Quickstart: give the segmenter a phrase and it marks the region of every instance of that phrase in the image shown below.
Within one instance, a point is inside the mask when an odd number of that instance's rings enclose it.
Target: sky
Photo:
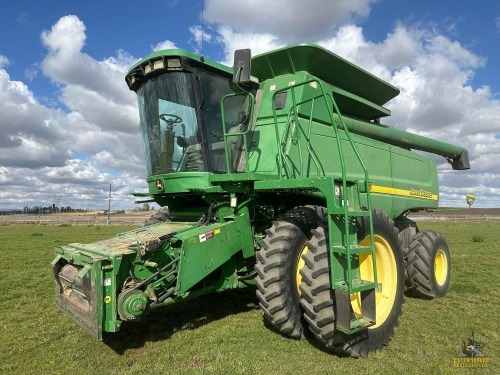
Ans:
[[[436,158],[440,183],[440,206],[466,207],[465,193],[475,193],[477,207],[500,207],[500,73],[500,2],[496,0],[469,1],[461,0],[349,0],[150,0],[144,3],[125,0],[24,0],[20,1],[3,1],[0,16],[0,209],[21,209],[26,206],[58,206],[87,209],[107,209],[109,186],[112,185],[112,210],[135,208],[130,192],[147,192],[145,162],[139,129],[136,95],[127,88],[123,77],[134,62],[157,49],[182,48],[231,66],[234,49],[251,48],[254,55],[296,43],[315,43],[340,55],[399,88],[402,93],[386,105],[393,115],[382,120],[385,124],[468,148],[471,164],[470,171],[453,171],[444,158]]]

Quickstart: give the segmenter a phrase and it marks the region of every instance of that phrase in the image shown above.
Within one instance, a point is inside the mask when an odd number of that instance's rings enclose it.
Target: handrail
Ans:
[[[364,172],[364,176],[365,178],[364,183],[367,199],[367,207],[369,215],[370,241],[373,250],[375,245],[374,238],[372,211],[370,185],[368,169],[363,161],[363,160],[356,147],[346,124],[333,96],[329,95],[328,96],[331,100],[336,113],[339,119],[343,129],[354,152]],[[377,276],[376,257],[373,251],[372,262],[373,266],[374,282],[378,281]],[[347,261],[348,265],[348,269],[349,287],[351,284],[351,263]],[[348,229],[348,221],[347,206],[344,214],[345,220],[344,219],[346,229]],[[346,250],[347,248],[347,257],[350,258],[350,245],[347,240]],[[332,124],[334,128],[338,128],[333,120],[332,112],[330,116],[332,119]],[[343,175],[343,186],[345,192],[346,190],[346,182]]]
[[[286,169],[288,164],[282,150],[282,146],[286,143],[288,134],[291,134],[288,130],[290,127],[290,123],[292,120],[295,124],[299,124],[299,118],[296,109],[299,105],[305,104],[307,102],[311,101],[311,109],[308,118],[309,125],[307,135],[307,142],[306,144],[307,150],[317,169],[317,175],[320,176],[321,166],[311,147],[310,139],[314,108],[314,102],[315,100],[324,96],[324,94],[320,94],[314,97],[298,102],[297,103],[295,91],[294,89],[312,82],[317,82],[315,79],[297,84],[288,86],[282,89],[275,91],[272,97],[272,102],[275,103],[275,96],[280,93],[290,90],[293,104],[293,109],[288,114],[286,130],[283,134],[281,142],[280,141],[278,126],[278,118],[275,106],[273,106],[273,115],[275,127],[275,132],[278,154],[277,153],[278,161],[278,175],[280,180],[283,177],[282,168]],[[301,150],[299,146],[300,172],[303,166],[303,160]],[[293,116],[293,120],[289,119]],[[296,131],[295,126],[294,129]]]
[[[346,251],[346,257],[350,259],[351,244],[349,240],[350,227],[349,218],[349,210],[346,197],[347,191],[347,175],[345,158],[338,125],[332,114],[336,113],[340,122],[340,127],[345,133],[348,141],[364,173],[364,190],[366,191],[370,233],[370,240],[372,248],[372,260],[374,276],[374,281],[377,282],[376,259],[374,251],[374,242],[372,209],[370,191],[370,183],[368,169],[355,145],[350,133],[336,102],[332,95],[326,93],[323,83],[316,79],[311,79],[297,84],[291,85],[282,89],[276,89],[272,98],[272,102],[275,103],[275,96],[279,93],[290,90],[291,92],[293,106],[292,109],[293,113],[287,117],[293,116],[293,121],[299,125],[299,120],[297,107],[311,101],[311,107],[308,118],[307,147],[308,152],[316,166],[318,175],[320,175],[320,164],[313,152],[310,142],[310,137],[315,105],[315,100],[323,98],[326,108],[329,108],[329,100],[334,110],[327,112],[330,120],[330,124],[334,130],[338,150],[341,172],[342,188],[343,192],[341,196],[340,206],[339,207],[334,199],[333,205],[342,210],[344,219],[344,233],[343,240]],[[278,174],[280,181],[283,176],[282,169],[285,168],[286,159],[280,146],[277,114],[275,106],[273,104],[273,113],[278,154]],[[299,102],[298,103],[295,92],[295,88],[314,83],[316,88],[320,89],[319,94]],[[352,266],[350,260],[347,263],[348,273],[348,285],[350,290],[352,283]],[[290,122],[288,119],[287,129],[284,133],[282,143],[286,143],[286,139],[289,133]],[[299,146],[299,161],[300,165],[299,169],[301,174],[303,169],[301,152]]]

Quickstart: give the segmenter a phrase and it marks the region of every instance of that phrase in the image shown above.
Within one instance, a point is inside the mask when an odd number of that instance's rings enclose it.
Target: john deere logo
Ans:
[[[164,184],[162,179],[156,179],[155,183],[156,185],[157,190],[159,191],[163,191],[164,189]]]

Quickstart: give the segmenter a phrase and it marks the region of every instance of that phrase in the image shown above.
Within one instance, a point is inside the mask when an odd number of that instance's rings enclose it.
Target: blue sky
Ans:
[[[151,46],[163,40],[168,36],[177,41],[179,48],[192,49],[188,27],[199,23],[199,15],[201,11],[201,2],[194,11],[188,2],[159,0],[148,1],[149,5],[141,6],[136,2],[115,0],[98,1],[58,0],[41,1],[28,0],[16,2],[4,2],[0,16],[0,43],[1,53],[12,61],[9,71],[12,79],[31,82],[29,87],[41,95],[57,95],[45,77],[38,75],[34,78],[29,78],[29,72],[46,56],[46,50],[40,40],[40,35],[45,30],[49,30],[62,16],[75,15],[86,24],[86,40],[84,52],[99,60],[115,55],[116,51],[123,50],[138,58],[151,52]]]
[[[464,206],[466,192],[477,193],[476,206],[500,206],[500,175],[495,160],[500,152],[500,76],[497,72],[500,61],[500,2],[492,0],[479,2],[459,1],[355,0],[351,1],[309,0],[242,1],[218,0],[193,1],[151,0],[147,2],[54,0],[3,2],[0,17],[0,174],[0,209],[39,205],[51,205],[57,195],[60,205],[87,208],[106,208],[109,183],[114,186],[113,204],[117,209],[134,207],[129,192],[146,190],[144,160],[137,126],[138,118],[134,94],[128,91],[123,79],[128,66],[155,49],[175,47],[201,53],[201,11],[203,7],[204,30],[203,54],[217,61],[229,63],[234,49],[251,47],[254,54],[295,43],[318,43],[399,87],[402,94],[388,104],[393,114],[386,124],[468,147],[473,168],[468,172],[454,172],[443,160],[437,159],[441,185],[441,203],[446,206]]]
[[[421,1],[401,0],[399,1],[383,1],[372,7],[370,15],[362,25],[367,35],[372,41],[381,41],[392,31],[395,22],[400,22],[408,25],[419,24],[425,27],[433,27],[458,42],[470,51],[486,59],[484,67],[476,71],[472,80],[472,84],[477,87],[489,84],[497,95],[500,93],[500,75],[494,73],[500,63],[500,48],[496,47],[500,44],[500,3],[495,0],[487,0],[478,2],[462,0]],[[383,20],[381,23],[376,20]]]
[[[9,71],[13,79],[26,80],[25,72],[42,59],[46,52],[40,41],[40,32],[49,29],[62,16],[75,14],[87,25],[85,52],[97,59],[108,57],[122,48],[133,56],[141,57],[151,52],[151,46],[166,39],[173,41],[180,48],[192,50],[196,47],[188,27],[201,23],[202,0],[191,1],[165,0],[151,0],[144,6],[132,1],[109,0],[103,1],[51,0],[47,1],[26,0],[14,2],[3,2],[0,17],[0,43],[2,54],[14,62]],[[475,72],[472,82],[475,86],[490,85],[495,93],[500,93],[500,75],[493,73],[500,64],[500,8],[500,2],[493,0],[484,0],[479,3],[462,0],[423,1],[403,0],[394,1],[382,0],[372,3],[369,16],[359,19],[356,23],[363,27],[367,39],[376,42],[383,41],[397,23],[433,28],[457,41],[473,53],[486,59],[485,66]],[[204,54],[219,60],[223,58],[222,50],[212,43],[205,43]],[[44,92],[50,92],[45,79],[34,79],[32,87]],[[228,4],[238,2],[227,0]],[[206,27],[212,26],[207,22]]]

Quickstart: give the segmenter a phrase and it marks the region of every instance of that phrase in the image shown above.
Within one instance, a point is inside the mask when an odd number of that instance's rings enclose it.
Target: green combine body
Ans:
[[[439,190],[435,161],[412,150],[422,150],[446,157],[454,169],[469,169],[466,149],[381,125],[380,118],[391,114],[383,105],[400,93],[398,89],[318,46],[296,45],[250,58],[249,50],[236,51],[234,69],[182,50],[165,50],[151,54],[133,66],[125,78],[129,88],[137,93],[147,167],[149,193],[134,193],[143,202],[154,202],[167,209],[152,217],[145,226],[104,241],[57,247],[53,266],[58,308],[98,339],[106,332],[118,332],[122,321],[139,319],[147,309],[181,301],[206,293],[254,285],[266,319],[287,337],[302,338],[307,328],[329,350],[353,356],[365,355],[387,343],[400,316],[405,282],[411,294],[426,298],[440,297],[447,291],[451,266],[446,241],[435,232],[419,232],[415,223],[405,217],[408,212],[438,207]]]

